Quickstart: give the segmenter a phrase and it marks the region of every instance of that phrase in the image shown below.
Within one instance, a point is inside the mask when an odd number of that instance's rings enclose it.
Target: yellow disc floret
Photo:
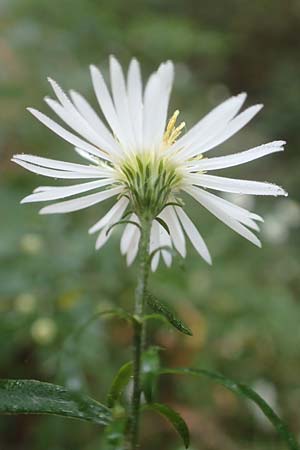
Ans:
[[[185,122],[181,122],[176,128],[176,122],[179,114],[179,110],[176,110],[173,114],[168,123],[166,129],[165,134],[164,132],[163,142],[165,146],[169,146],[173,144],[179,136],[181,134],[182,130],[185,126]]]

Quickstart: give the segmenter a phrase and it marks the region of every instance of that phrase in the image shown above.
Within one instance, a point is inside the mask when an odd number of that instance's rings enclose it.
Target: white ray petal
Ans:
[[[185,238],[180,224],[175,212],[174,207],[168,206],[158,215],[165,221],[169,228],[171,238],[174,246],[181,255],[182,257],[186,257],[186,251]]]
[[[66,94],[56,82],[50,78],[48,79],[58,99],[63,107],[62,111],[54,101],[48,98],[45,99],[49,105],[68,125],[87,139],[92,143],[103,148],[105,150],[110,150],[110,146],[108,142],[98,133],[91,127],[89,123],[79,112],[73,104]]]
[[[111,161],[110,151],[110,147],[108,143],[100,136],[89,127],[82,123],[80,119],[75,116],[73,112],[68,109],[55,100],[45,96],[45,101],[48,105],[57,115],[60,118],[71,128],[92,144],[96,146],[98,150],[98,156],[106,160]],[[81,117],[73,105],[72,105],[74,109],[77,113],[79,117]]]
[[[153,130],[155,126],[156,133],[153,136],[154,144],[158,146],[161,142],[163,138],[164,133],[166,126],[168,110],[170,96],[173,83],[174,75],[174,67],[172,61],[168,61],[161,65],[157,73],[160,81],[160,92],[161,92],[159,101],[156,107],[156,111],[153,115]]]
[[[123,71],[119,63],[114,56],[110,56],[110,71],[111,83],[113,99],[116,111],[120,125],[122,129],[123,134],[126,139],[125,143],[128,147],[132,147],[135,143],[132,124],[130,118],[129,108],[128,101],[127,93]]]
[[[98,250],[104,246],[104,245],[108,240],[109,239],[112,232],[112,230],[110,230],[107,234],[108,229],[108,225],[107,227],[103,228],[100,233],[96,241],[95,246],[96,250]]]
[[[124,137],[119,123],[118,117],[109,92],[105,82],[101,73],[93,64],[90,68],[92,81],[95,93],[99,104],[108,124],[114,133],[122,143],[124,141]]]
[[[74,172],[50,169],[34,165],[18,159],[12,158],[11,160],[19,165],[32,172],[38,174],[54,178],[61,179],[91,179],[102,178],[107,176],[107,174],[102,174],[95,170],[95,171],[88,172],[84,171],[80,172],[78,171]]]
[[[241,222],[242,222],[248,219],[255,220],[260,222],[264,221],[262,217],[243,208],[237,205],[211,193],[198,188],[197,189],[193,188],[193,196],[197,196],[198,192],[201,192],[202,196],[213,201],[217,204],[219,208],[223,209],[226,213]]]
[[[166,230],[161,226],[159,227],[160,237],[159,235],[160,241],[160,245],[161,247],[165,246],[170,247],[170,251],[172,247],[172,242],[170,237]],[[163,250],[161,251],[163,259],[167,267],[170,267],[172,263],[172,254],[167,250]]]
[[[188,193],[203,206],[214,215],[221,221],[236,232],[257,246],[261,248],[261,244],[258,238],[249,230],[237,220],[231,216],[224,212],[224,210],[220,208],[216,202],[210,198],[202,194],[206,192],[204,192],[195,188],[189,188],[184,190]]]
[[[234,179],[223,177],[210,175],[200,174],[198,175],[190,175],[189,178],[193,184],[208,188],[225,192],[228,192],[240,194],[261,195],[268,195],[277,196],[281,195],[286,196],[288,195],[282,188],[274,184],[265,182],[250,181],[246,180]]]
[[[74,172],[77,171],[81,173],[83,172],[90,173],[98,173],[100,176],[104,174],[109,177],[110,169],[104,166],[104,168],[97,166],[93,166],[67,162],[33,155],[25,154],[17,154],[12,157],[18,160],[23,161],[47,168],[56,169],[66,171],[70,171]]]
[[[122,216],[124,211],[128,204],[121,201],[125,199],[122,198],[114,205],[102,219],[104,219],[103,222],[104,225],[96,241],[96,250],[100,249],[107,241],[113,231],[113,227],[110,231],[109,227],[113,224],[118,222]],[[97,231],[101,228],[97,227]],[[88,231],[91,232],[91,229]],[[96,228],[95,230],[92,232],[96,231]]]
[[[82,197],[53,204],[45,207],[40,210],[40,214],[66,213],[80,210],[96,204],[101,202],[120,193],[122,191],[122,187],[114,187],[116,188],[109,189],[99,192]]]
[[[251,229],[258,232],[260,231],[260,227],[258,226],[254,220],[247,218],[243,218],[239,219],[239,222]]]
[[[229,122],[227,126],[216,136],[210,141],[200,148],[200,153],[204,153],[214,148],[227,140],[239,131],[262,109],[263,105],[259,104],[248,108],[233,119]],[[198,153],[192,152],[191,156]]]
[[[109,224],[113,223],[120,220],[124,213],[128,205],[129,201],[127,198],[123,197],[121,199],[117,201],[109,211],[95,224],[89,229],[89,233],[92,234]]]
[[[153,220],[151,226],[150,238],[149,251],[150,254],[160,246],[159,233],[159,225],[157,221]],[[159,263],[160,257],[160,252],[156,252],[154,256],[152,257],[151,266],[151,270],[154,272],[157,268]]]
[[[93,163],[94,164],[98,164],[99,160],[100,159],[83,150],[77,147],[74,147],[74,149],[79,156]]]
[[[127,85],[128,99],[129,109],[134,131],[135,139],[137,147],[137,151],[140,151],[142,149],[143,141],[143,111],[142,88],[142,82],[140,68],[138,61],[136,59],[132,59],[128,71]]]
[[[152,134],[154,130],[153,123],[153,111],[155,107],[159,102],[159,93],[158,95],[159,87],[159,81],[158,77],[156,73],[153,73],[149,78],[145,88],[143,104],[144,104],[143,113],[143,149],[152,149],[153,145]]]
[[[136,257],[138,253],[138,250],[140,238],[140,230],[136,227],[135,226],[134,232],[131,239],[127,253],[126,260],[128,266],[130,266],[132,264]]]
[[[191,166],[190,170],[214,170],[226,168],[235,166],[249,162],[270,154],[284,150],[283,146],[285,143],[285,141],[275,141],[255,147],[248,150],[237,153],[224,156],[205,159],[199,161],[191,162],[187,165]]]
[[[191,220],[183,210],[181,207],[175,207],[176,212],[185,231],[192,244],[196,250],[200,255],[208,264],[212,264],[211,256],[207,247],[202,237],[197,229]]]
[[[156,147],[161,143],[166,124],[168,105],[173,79],[173,65],[169,60],[168,62],[161,64],[157,72],[151,75],[146,86],[144,96],[143,134],[143,147],[147,149]]]
[[[98,115],[92,107],[83,96],[82,96],[77,92],[71,89],[70,94],[72,99],[75,105],[78,110],[86,120],[95,130],[97,132],[105,139],[110,146],[111,151],[116,154],[118,154],[122,151],[121,148],[111,133],[107,128]]]
[[[259,112],[263,105],[256,105],[247,109],[228,122],[223,123],[221,122],[218,126],[213,128],[211,135],[209,135],[204,139],[200,139],[200,135],[198,141],[196,140],[191,143],[185,147],[181,154],[178,155],[178,159],[182,154],[186,158],[191,158],[197,155],[202,154],[214,148],[222,143],[228,139],[236,133],[242,128]]]
[[[32,114],[42,123],[46,126],[52,131],[68,142],[75,146],[80,148],[94,155],[99,157],[103,157],[99,149],[80,138],[62,127],[54,121],[39,111],[33,108],[26,108]]]
[[[37,188],[33,194],[27,196],[21,200],[21,203],[25,203],[45,201],[55,200],[68,197],[102,187],[112,184],[114,180],[107,179],[103,179],[105,180],[94,181],[71,186],[55,187],[44,187]]]
[[[126,254],[129,248],[130,242],[134,233],[135,229],[137,228],[135,225],[131,224],[127,224],[125,227],[124,231],[121,238],[120,245],[121,254]],[[129,220],[135,222],[139,223],[139,220],[136,214],[132,214]]]
[[[216,107],[206,115],[198,122],[184,135],[176,141],[170,149],[172,153],[178,150],[183,149],[180,155],[185,155],[185,148],[198,142],[198,146],[203,141],[211,137],[212,133],[214,135],[228,123],[237,113],[243,104],[246,98],[246,93],[242,93],[228,99]]]

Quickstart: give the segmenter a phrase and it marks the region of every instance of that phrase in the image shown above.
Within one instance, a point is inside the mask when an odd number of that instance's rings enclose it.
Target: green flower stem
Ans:
[[[145,299],[150,268],[149,253],[149,248],[151,224],[150,220],[141,218],[141,237],[139,247],[139,268],[138,281],[135,296],[135,306],[134,313],[135,315],[133,345],[134,349],[133,364],[133,390],[131,407],[130,428],[130,446],[131,450],[135,450],[138,448],[139,430],[140,405],[141,389],[141,358],[145,341],[145,325],[143,319]]]

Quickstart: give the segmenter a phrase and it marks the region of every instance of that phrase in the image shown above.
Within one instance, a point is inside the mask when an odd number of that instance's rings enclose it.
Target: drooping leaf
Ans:
[[[187,426],[185,422],[178,412],[177,412],[168,406],[164,404],[158,403],[153,403],[151,404],[147,404],[143,409],[149,409],[154,411],[165,417],[173,426],[179,435],[182,439],[186,449],[189,447],[190,440],[189,431]]]
[[[58,385],[32,380],[0,380],[0,413],[5,414],[46,414],[55,415],[84,420],[99,424],[107,425],[111,419],[111,413],[109,409],[95,400],[87,396]]]
[[[289,430],[286,425],[278,416],[274,411],[261,396],[248,386],[242,383],[239,383],[220,374],[219,373],[203,369],[183,368],[176,368],[172,369],[162,369],[159,374],[181,374],[179,375],[187,374],[197,376],[206,376],[227,388],[234,393],[250,400],[255,403],[266,417],[268,419],[291,450],[300,450],[300,447],[294,436]]]
[[[119,399],[121,395],[129,381],[132,374],[133,369],[133,365],[132,361],[128,361],[130,362],[125,363],[119,370],[114,378],[112,383],[110,389],[107,399],[107,404],[109,408],[112,408],[114,405]]]
[[[178,317],[165,303],[163,303],[155,297],[155,296],[148,292],[146,297],[147,303],[154,312],[162,315],[167,319],[169,323],[182,333],[187,335],[192,336],[192,332],[188,326],[180,319]]]
[[[157,378],[159,370],[160,362],[158,353],[160,348],[152,346],[148,348],[144,353],[143,351],[142,360],[142,389],[144,393],[147,402],[149,403],[153,402],[153,398],[156,390],[157,382]]]

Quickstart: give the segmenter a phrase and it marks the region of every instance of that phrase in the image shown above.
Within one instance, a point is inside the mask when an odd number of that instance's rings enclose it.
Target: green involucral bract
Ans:
[[[146,216],[149,218],[154,218],[160,213],[170,199],[170,194],[176,192],[182,178],[177,168],[166,158],[156,154],[148,154],[134,155],[125,161],[120,168],[120,181],[124,183],[128,191],[127,193],[132,203],[133,209],[138,216]]]

